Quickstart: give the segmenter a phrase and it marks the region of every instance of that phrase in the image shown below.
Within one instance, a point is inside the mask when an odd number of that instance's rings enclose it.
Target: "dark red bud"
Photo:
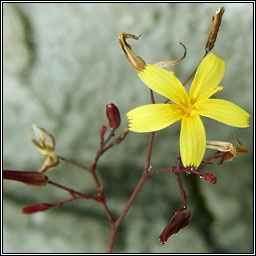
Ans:
[[[18,171],[8,170],[4,170],[3,173],[3,179],[6,179],[18,181],[31,185],[40,186],[46,185],[48,181],[48,179],[46,175],[43,175],[45,174],[41,172],[29,171]]]
[[[119,126],[121,122],[120,112],[119,111],[117,107],[112,103],[107,105],[106,106],[106,115],[109,121],[109,126],[114,129],[117,129]]]
[[[22,213],[25,214],[31,214],[42,211],[45,211],[54,205],[45,203],[40,203],[38,204],[32,205],[24,208],[22,209]]]
[[[179,209],[181,210],[177,210],[174,215],[169,222],[165,228],[162,232],[159,238],[161,244],[163,244],[167,241],[170,236],[179,232],[179,230],[183,228],[189,224],[191,219],[191,213],[189,210],[185,209]]]
[[[205,173],[204,175],[204,179],[209,182],[213,184],[217,183],[216,182],[216,178],[213,174],[209,173]]]
[[[107,129],[107,127],[103,125],[102,125],[100,129],[100,133],[102,134],[106,134],[105,133]]]

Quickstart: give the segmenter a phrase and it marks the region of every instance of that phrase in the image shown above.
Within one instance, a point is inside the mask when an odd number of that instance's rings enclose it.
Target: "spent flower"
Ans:
[[[191,220],[191,213],[188,209],[184,208],[177,210],[174,215],[169,222],[162,232],[159,238],[161,244],[163,244],[167,241],[170,236],[179,232],[179,230],[183,228],[189,224]]]
[[[213,149],[217,150],[216,156],[221,158],[219,165],[223,164],[224,162],[228,162],[232,161],[236,158],[238,154],[246,154],[248,151],[246,147],[242,145],[242,144],[238,139],[236,136],[234,136],[236,141],[239,146],[235,146],[232,144],[228,142],[216,141],[206,141],[206,148]],[[214,159],[213,157],[209,157],[209,160]]]
[[[32,138],[32,137],[29,133],[29,138],[39,152],[44,155],[46,159],[41,168],[40,171],[43,172],[49,169],[58,165],[59,163],[59,159],[58,155],[54,152],[55,148],[55,140],[52,134],[51,134],[43,128],[39,127],[38,126],[34,124],[32,127],[34,131],[36,138],[36,140]]]

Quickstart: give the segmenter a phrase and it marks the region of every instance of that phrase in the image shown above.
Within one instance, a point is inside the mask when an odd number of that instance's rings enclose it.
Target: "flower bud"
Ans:
[[[45,203],[40,203],[38,204],[32,205],[24,208],[22,209],[22,213],[25,214],[30,214],[42,211],[46,211],[46,210],[54,205]]]
[[[162,232],[159,238],[161,244],[164,244],[168,239],[168,238],[174,234],[178,233],[178,231],[186,226],[190,223],[191,217],[191,213],[189,210],[185,209],[182,208],[182,209],[177,210],[174,215],[169,222],[165,228]]]
[[[29,171],[18,171],[8,170],[4,170],[3,173],[3,179],[6,179],[18,181],[25,183],[29,185],[40,186],[46,185],[48,181],[48,177],[41,172]]]
[[[114,129],[117,129],[119,126],[121,122],[121,119],[119,111],[117,107],[112,103],[107,105],[106,106],[106,115],[109,121],[109,126]]]
[[[103,134],[107,131],[107,127],[103,125],[100,127],[100,133]]]
[[[216,182],[216,178],[213,174],[209,173],[205,173],[204,175],[204,179],[209,182],[213,184],[217,183]]]

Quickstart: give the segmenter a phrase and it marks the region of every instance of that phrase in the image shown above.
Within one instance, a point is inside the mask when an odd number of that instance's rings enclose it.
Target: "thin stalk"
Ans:
[[[90,171],[90,168],[74,161],[66,158],[62,156],[58,155],[58,156],[60,159],[65,161],[84,170],[89,171]]]
[[[176,178],[178,183],[181,196],[183,208],[185,208],[183,209],[187,208],[186,200],[187,198],[186,194],[184,189],[180,178],[180,174],[179,173],[175,173]]]
[[[117,231],[120,224],[127,213],[130,207],[135,199],[141,188],[147,176],[147,174],[148,170],[146,169],[145,168],[138,183],[124,208],[120,215],[112,227],[111,236],[108,248],[108,253],[111,253],[113,248],[114,243]]]
[[[68,192],[74,197],[78,197],[88,199],[92,199],[97,201],[97,197],[89,195],[84,194],[75,190],[62,185],[57,183],[50,180],[48,180],[48,184],[49,184],[64,190]]]

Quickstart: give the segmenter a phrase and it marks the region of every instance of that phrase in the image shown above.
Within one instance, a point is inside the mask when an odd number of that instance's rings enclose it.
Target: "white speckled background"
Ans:
[[[3,165],[5,169],[34,170],[40,168],[43,159],[28,140],[26,134],[32,123],[36,123],[53,133],[57,142],[58,153],[89,165],[97,149],[99,141],[98,132],[100,125],[106,124],[105,105],[113,101],[119,108],[123,119],[121,129],[128,125],[124,114],[132,108],[149,102],[148,91],[127,61],[117,41],[120,31],[142,35],[139,41],[129,40],[135,52],[149,63],[178,58],[184,53],[179,41],[187,46],[187,56],[183,62],[171,68],[182,81],[195,67],[203,54],[213,14],[224,4],[226,8],[214,52],[226,61],[226,72],[221,85],[225,87],[217,96],[234,102],[253,114],[253,3],[234,4],[206,3],[38,3],[3,3]],[[234,142],[233,135],[237,136],[249,150],[248,154],[239,156],[236,160],[221,167],[215,166],[202,167],[201,171],[212,172],[217,178],[217,184],[213,185],[193,176],[182,176],[188,197],[188,207],[192,212],[192,223],[163,245],[159,244],[158,237],[176,209],[180,207],[179,191],[174,177],[169,174],[161,174],[148,179],[120,228],[114,252],[136,253],[251,253],[253,249],[253,150],[252,124],[247,130],[230,127],[204,118],[208,140],[221,140]],[[36,188],[9,181],[3,181],[3,249],[5,253],[106,253],[109,235],[109,225],[103,209],[93,202],[75,201],[63,207],[32,215],[21,215],[21,207],[41,202],[54,202],[65,199],[66,194],[51,187]],[[139,177],[145,162],[148,134],[131,133],[125,141],[103,156],[99,165],[99,172],[110,207],[116,214],[120,213]],[[177,165],[179,123],[157,134],[152,160],[153,168]],[[89,176],[67,164],[61,164],[55,171],[49,172],[49,177],[68,186],[93,193],[95,188]]]

